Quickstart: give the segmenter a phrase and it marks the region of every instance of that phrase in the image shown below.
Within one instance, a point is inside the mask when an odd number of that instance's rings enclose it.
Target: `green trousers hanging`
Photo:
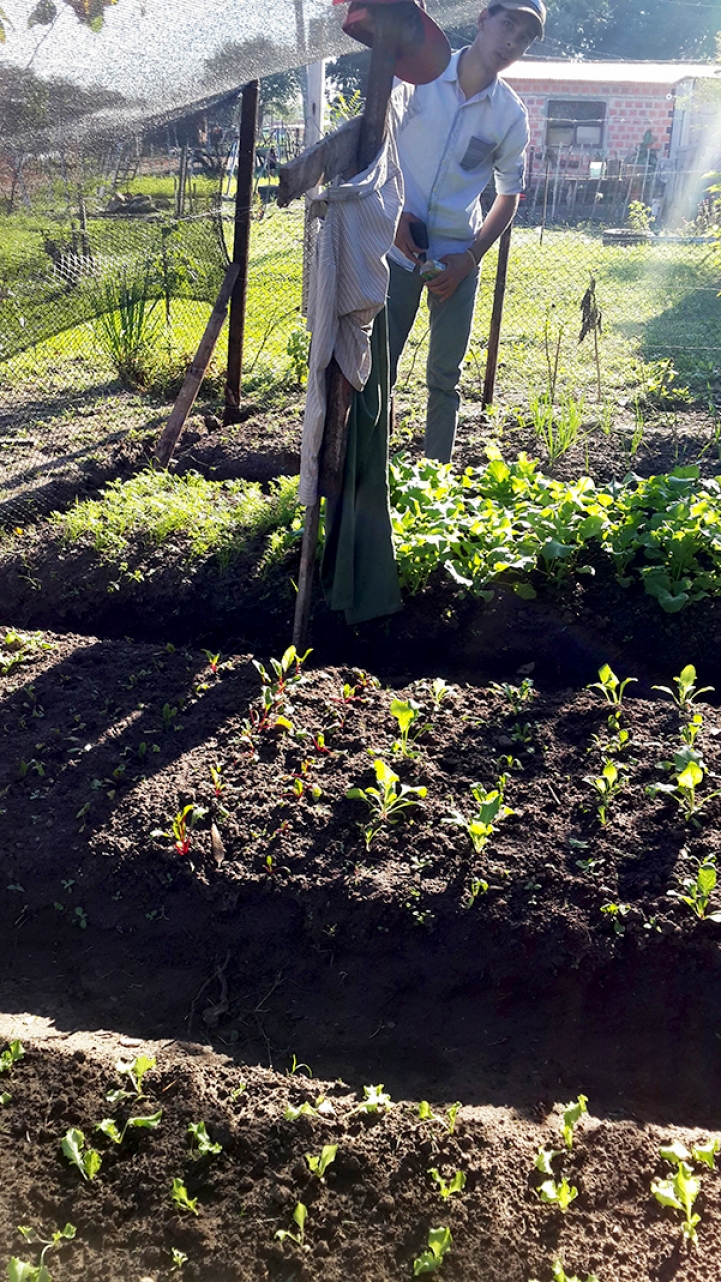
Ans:
[[[387,322],[385,307],[376,318],[371,339],[372,372],[363,391],[354,391],[349,412],[346,456],[342,492],[339,500],[326,500],[325,535],[321,574],[324,591],[330,608],[345,611],[346,622],[352,625],[400,611],[402,604],[392,538],[388,481],[389,385]]]

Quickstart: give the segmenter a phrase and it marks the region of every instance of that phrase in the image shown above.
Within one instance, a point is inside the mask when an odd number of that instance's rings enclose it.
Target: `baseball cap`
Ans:
[[[492,0],[488,8],[501,8],[528,14],[536,20],[537,29],[536,36],[541,39],[544,34],[544,28],[546,17],[546,7],[543,0]]]
[[[441,29],[425,10],[424,0],[407,0],[403,7],[417,18],[416,35],[398,48],[394,68],[397,77],[412,84],[426,84],[436,79],[445,69],[450,61],[451,49],[447,38]],[[345,33],[369,47],[373,46],[373,8],[379,4],[397,4],[397,0],[352,0],[342,28]],[[333,0],[333,5],[343,3],[345,0]]]

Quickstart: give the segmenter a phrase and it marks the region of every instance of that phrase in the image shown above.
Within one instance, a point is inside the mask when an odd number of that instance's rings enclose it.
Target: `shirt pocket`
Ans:
[[[485,139],[481,137],[475,136],[470,139],[465,153],[460,162],[461,168],[466,171],[471,171],[491,159],[496,150],[497,145],[495,141]]]

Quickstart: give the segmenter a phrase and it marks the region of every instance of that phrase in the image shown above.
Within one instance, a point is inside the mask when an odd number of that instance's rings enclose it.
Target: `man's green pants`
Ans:
[[[390,260],[390,281],[388,299],[388,332],[391,388],[395,386],[399,359],[415,319],[422,295],[425,291],[429,308],[430,336],[426,373],[428,396],[425,441],[425,456],[444,462],[450,462],[454,443],[460,402],[459,387],[462,366],[469,344],[479,272],[470,272],[447,301],[438,300],[426,287],[417,271],[409,271]]]

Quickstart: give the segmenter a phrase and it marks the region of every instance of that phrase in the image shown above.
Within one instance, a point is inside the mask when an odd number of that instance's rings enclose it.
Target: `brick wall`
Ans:
[[[537,154],[544,149],[548,99],[587,99],[606,102],[606,122],[604,128],[602,150],[605,155],[615,155],[624,160],[642,141],[644,134],[650,129],[653,136],[652,148],[664,156],[668,155],[674,107],[673,87],[668,84],[639,86],[569,81],[529,80],[515,81],[511,74],[506,79],[524,101],[529,112],[532,145]]]

